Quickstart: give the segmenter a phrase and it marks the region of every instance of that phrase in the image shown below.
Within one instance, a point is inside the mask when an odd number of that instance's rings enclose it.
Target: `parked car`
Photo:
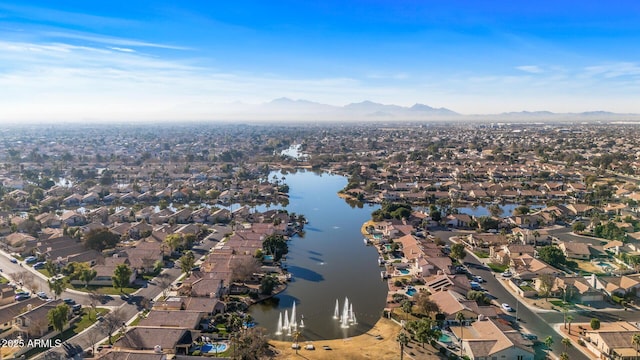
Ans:
[[[37,262],[37,257],[33,256],[29,256],[27,257],[26,257],[24,261],[25,261],[25,263],[29,264]]]
[[[470,283],[472,291],[473,290],[482,290],[482,289],[481,285],[477,282],[475,281],[471,281]]]
[[[72,307],[72,311],[77,314],[78,313],[81,311],[82,307],[82,305],[80,304],[74,304]]]
[[[17,259],[13,258],[10,258],[10,261],[15,264],[16,263],[18,263]]]
[[[501,305],[502,309],[508,312],[513,312],[515,311],[510,305],[506,303],[502,303]]]
[[[43,291],[39,291],[41,292],[37,292],[36,294],[39,298],[43,299],[47,299],[48,298],[47,294]]]
[[[63,302],[68,305],[74,305],[76,304],[75,300],[74,300],[70,298],[66,298],[62,300],[64,301]]]
[[[513,274],[508,270],[504,271],[501,275],[503,275],[501,276],[507,278],[512,276]]]
[[[35,269],[42,269],[44,268],[46,263],[44,262],[38,262],[33,265],[34,270]]]
[[[474,278],[474,282],[475,281],[479,283],[482,283],[486,281],[480,276],[475,276]]]
[[[24,294],[20,294],[15,296],[15,300],[18,301],[26,300],[30,298],[30,295]]]
[[[534,334],[524,333],[523,332],[522,337],[525,339],[529,340],[534,341],[534,342],[538,340],[538,336]]]

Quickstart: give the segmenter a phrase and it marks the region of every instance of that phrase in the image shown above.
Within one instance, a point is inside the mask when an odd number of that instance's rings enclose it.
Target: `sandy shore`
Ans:
[[[303,339],[299,342],[302,347],[296,356],[295,350],[291,349],[292,342],[276,341],[270,341],[270,344],[274,346],[278,352],[277,359],[382,359],[398,359],[400,355],[399,345],[395,340],[400,330],[400,326],[388,319],[381,318],[370,331],[364,334],[346,339],[324,340],[306,342]],[[306,344],[313,344],[316,350],[308,350],[304,349]],[[324,350],[322,346],[329,346],[332,350]],[[380,335],[381,339],[376,338]]]

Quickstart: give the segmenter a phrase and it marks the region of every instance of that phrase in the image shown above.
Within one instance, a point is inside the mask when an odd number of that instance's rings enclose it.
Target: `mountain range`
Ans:
[[[507,112],[499,114],[464,115],[443,107],[437,108],[418,103],[408,107],[399,105],[378,103],[367,100],[342,106],[337,106],[301,99],[294,100],[286,97],[282,97],[262,104],[249,104],[238,102],[227,104],[191,104],[180,107],[186,114],[195,115],[202,118],[256,120],[309,121],[329,121],[333,120],[346,121],[421,121],[437,120],[448,121],[481,120],[502,121],[537,121],[566,120],[571,121],[592,120],[640,120],[640,114],[624,114],[602,111],[593,111],[577,113],[556,113],[548,111],[535,111]]]

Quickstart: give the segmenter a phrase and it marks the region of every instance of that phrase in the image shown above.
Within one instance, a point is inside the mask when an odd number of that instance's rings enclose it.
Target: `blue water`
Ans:
[[[252,306],[250,312],[258,326],[266,328],[271,337],[289,341],[292,337],[287,335],[275,336],[279,314],[287,310],[290,317],[295,302],[298,323],[304,315],[304,327],[301,335],[304,339],[313,340],[346,338],[364,333],[370,330],[379,319],[385,305],[387,289],[386,283],[380,280],[380,270],[377,259],[379,255],[375,247],[362,245],[361,227],[378,207],[366,205],[352,207],[336,195],[347,183],[347,179],[342,176],[300,171],[283,175],[290,190],[289,204],[285,208],[290,212],[304,215],[309,222],[305,226],[305,238],[293,237],[289,243],[289,252],[286,257],[287,267],[293,278],[285,291],[277,296],[279,304],[265,303]],[[343,329],[333,317],[336,300],[343,304],[347,296],[359,324]],[[278,178],[282,178],[282,173],[274,173]]]
[[[416,292],[417,294],[417,290],[415,289],[410,289],[406,291],[406,294],[410,296],[413,296]]]
[[[214,344],[204,344],[201,348],[202,353],[214,353],[218,352],[219,353],[223,352],[227,350],[228,346],[226,343],[216,343]]]
[[[406,269],[401,269],[399,270],[400,272],[401,273],[406,275],[410,273],[410,271]]]
[[[452,340],[450,336],[446,334],[442,334],[439,338],[439,341],[444,343],[448,343],[452,342]]]

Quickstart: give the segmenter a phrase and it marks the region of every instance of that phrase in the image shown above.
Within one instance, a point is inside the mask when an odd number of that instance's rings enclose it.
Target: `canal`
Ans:
[[[377,207],[365,205],[361,208],[350,206],[336,194],[348,183],[345,177],[326,173],[318,174],[308,171],[284,174],[289,190],[289,204],[285,207],[290,213],[303,214],[308,220],[303,238],[295,237],[290,241],[286,264],[293,278],[284,292],[276,296],[277,300],[252,306],[250,312],[258,325],[267,329],[271,338],[287,340],[291,338],[285,329],[282,335],[275,335],[279,317],[288,314],[290,322],[294,303],[297,323],[304,322],[304,327],[298,327],[302,340],[312,340],[345,338],[361,334],[372,328],[381,315],[386,299],[386,284],[380,278],[380,269],[377,262],[378,253],[372,246],[365,246],[360,229]],[[357,323],[346,327],[333,317],[337,299],[342,314],[346,297],[351,305]],[[282,173],[274,173],[278,178],[282,178]]]

